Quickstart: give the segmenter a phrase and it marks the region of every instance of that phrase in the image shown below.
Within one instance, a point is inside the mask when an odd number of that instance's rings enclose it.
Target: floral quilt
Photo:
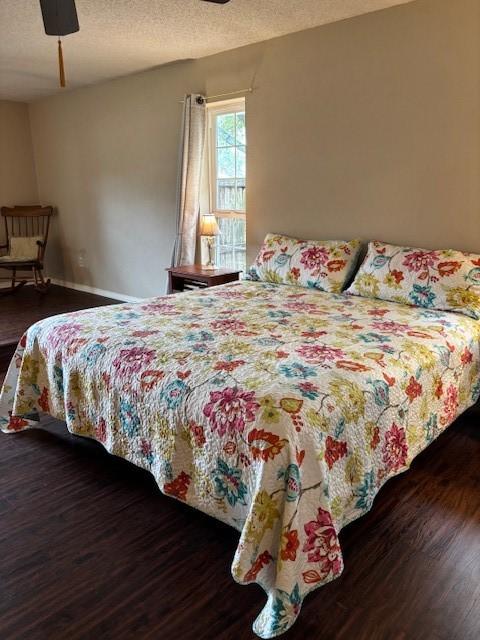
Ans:
[[[240,282],[202,291],[56,316],[34,324],[22,338],[8,372],[0,399],[0,427],[7,433],[33,426],[42,412],[64,420],[72,433],[97,439],[109,451],[151,471],[162,491],[235,527],[241,533],[231,572],[241,584],[258,582],[269,598],[253,626],[261,638],[273,638],[292,626],[307,593],[339,576],[344,568],[338,534],[344,526],[369,510],[376,494],[387,479],[408,468],[413,458],[479,397],[480,322],[458,314],[421,309],[400,304],[258,282]]]

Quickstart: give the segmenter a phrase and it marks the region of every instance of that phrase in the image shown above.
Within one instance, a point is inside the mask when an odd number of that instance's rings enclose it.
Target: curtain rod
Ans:
[[[220,98],[237,95],[240,94],[248,93],[252,93],[254,89],[252,88],[254,87],[250,87],[244,89],[226,93],[207,96],[205,98],[206,101],[214,99]],[[180,100],[179,103],[182,104],[184,103],[184,100]]]

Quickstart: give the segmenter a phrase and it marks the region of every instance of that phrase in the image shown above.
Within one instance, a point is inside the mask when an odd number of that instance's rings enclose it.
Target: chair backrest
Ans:
[[[39,257],[41,261],[44,255],[49,231],[50,219],[53,214],[53,207],[49,206],[33,205],[24,206],[2,207],[0,212],[5,224],[6,241],[9,246],[11,237],[31,237],[38,236],[42,238],[42,245],[39,252]]]

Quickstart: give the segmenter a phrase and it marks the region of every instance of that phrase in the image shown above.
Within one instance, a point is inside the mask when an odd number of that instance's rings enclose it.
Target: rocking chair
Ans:
[[[43,262],[48,236],[50,221],[54,209],[50,206],[32,205],[29,206],[1,207],[1,215],[5,221],[6,244],[0,245],[0,249],[8,250],[8,255],[0,255],[0,268],[7,269],[12,272],[11,279],[11,286],[7,288],[0,288],[0,295],[12,293],[22,287],[28,282],[32,282],[38,292],[44,293],[49,289],[50,279],[45,280],[43,274]],[[24,276],[19,280],[17,276],[17,271],[32,271],[32,276]]]

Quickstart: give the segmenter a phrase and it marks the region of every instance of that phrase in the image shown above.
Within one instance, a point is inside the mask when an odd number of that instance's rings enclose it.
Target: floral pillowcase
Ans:
[[[455,311],[480,320],[480,255],[451,250],[431,250],[401,247],[379,242],[369,242],[367,254],[353,282],[346,292],[354,295],[391,301],[438,310]]]
[[[305,241],[281,235],[267,234],[254,263],[250,268],[247,275],[247,279],[282,284],[287,284],[319,289],[323,291],[337,293],[342,291],[352,273],[357,261],[361,245],[359,240],[347,241]]]

